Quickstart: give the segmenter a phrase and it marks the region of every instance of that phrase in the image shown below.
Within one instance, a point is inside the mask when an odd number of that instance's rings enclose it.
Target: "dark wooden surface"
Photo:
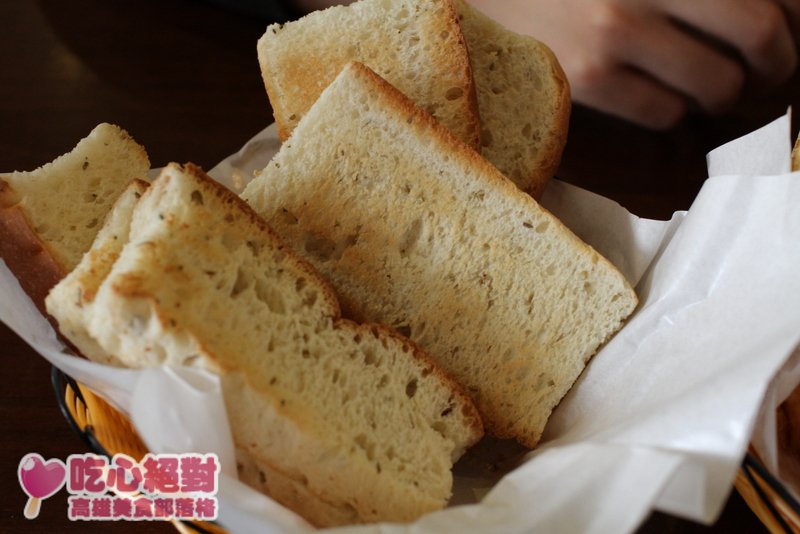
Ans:
[[[143,0],[136,2],[88,0],[31,0],[0,3],[0,171],[30,170],[67,151],[102,120],[121,125],[148,149],[154,167],[170,161],[192,161],[208,169],[273,120],[258,71],[255,44],[267,23],[253,16],[225,10],[208,3],[186,0]],[[583,109],[574,112],[560,177],[616,200],[638,215],[666,219],[675,210],[688,208],[705,178],[705,152],[780,115],[799,93],[796,79],[770,98],[753,98],[723,118],[690,118],[676,130],[666,133],[648,132]],[[84,445],[71,431],[59,412],[49,379],[49,366],[4,326],[0,324],[0,356],[2,364],[0,492],[3,496],[0,532],[173,531],[166,524],[72,524],[67,520],[64,492],[43,502],[40,518],[28,522],[21,514],[27,498],[18,486],[16,471],[20,458],[29,451],[63,459],[70,453],[86,451]],[[734,492],[719,522],[710,528],[656,513],[643,524],[641,532],[757,532],[763,528]]]

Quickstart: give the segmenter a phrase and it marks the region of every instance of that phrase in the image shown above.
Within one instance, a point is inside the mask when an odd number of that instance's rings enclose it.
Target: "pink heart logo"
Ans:
[[[42,456],[37,453],[29,453],[21,459],[18,469],[18,477],[22,488],[29,497],[24,513],[26,518],[31,519],[37,517],[39,513],[40,501],[51,496],[61,489],[66,480],[66,466],[60,459],[51,459],[45,462]]]

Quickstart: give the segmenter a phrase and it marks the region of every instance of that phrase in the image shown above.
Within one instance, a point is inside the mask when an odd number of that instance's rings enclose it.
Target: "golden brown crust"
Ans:
[[[221,201],[232,209],[238,209],[248,218],[249,222],[257,227],[281,252],[294,259],[298,267],[311,279],[315,280],[322,291],[321,296],[331,310],[331,317],[336,318],[341,317],[341,310],[337,296],[332,287],[312,264],[294,252],[272,228],[244,201],[224,186],[211,178],[199,166],[189,162],[182,165],[174,162],[168,164],[166,168],[173,168],[191,175],[208,186]],[[152,308],[161,321],[166,324],[169,320],[169,316],[160,307],[140,276],[129,273],[118,275],[113,286],[114,291],[120,295],[135,298],[144,298],[151,301]],[[170,177],[167,172],[162,171],[157,183],[167,183]],[[148,188],[144,195],[154,194],[157,186]],[[224,365],[220,365],[220,369],[226,369]]]
[[[408,117],[406,121],[418,130],[430,130],[432,138],[444,146],[444,150],[452,154],[453,159],[462,159],[493,183],[496,187],[507,190],[510,195],[526,203],[534,201],[527,195],[522,194],[518,188],[489,162],[478,153],[459,139],[433,117],[418,106],[406,96],[364,64],[357,62],[351,62],[346,68],[353,69],[357,76],[369,78],[368,85],[376,85],[380,87],[380,94],[374,95],[381,98],[387,107],[395,109]]]
[[[282,252],[293,258],[309,277],[314,278],[325,293],[326,300],[330,302],[332,318],[336,326],[350,328],[356,333],[390,337],[400,341],[417,361],[421,362],[426,371],[438,377],[450,387],[464,409],[464,415],[470,419],[475,439],[470,445],[478,441],[483,436],[483,423],[477,409],[460,384],[436,364],[433,359],[416,344],[388,326],[374,323],[359,324],[342,316],[339,299],[333,287],[317,270],[312,264],[297,254],[285,244],[283,240],[245,201],[211,178],[198,166],[192,163],[185,163],[181,168],[186,172],[209,185],[223,202],[235,206],[248,216],[249,220],[272,239]],[[136,293],[136,288],[116,288],[124,294],[140,297],[150,297]],[[443,127],[438,126],[448,135],[460,143],[451,132]],[[439,125],[437,121],[428,115],[423,113],[432,124]],[[157,304],[153,300],[153,309],[158,310]],[[412,103],[413,109],[419,109]],[[375,76],[368,68],[364,67]]]
[[[554,54],[545,44],[531,36],[518,34],[506,28],[469,4],[466,0],[455,0],[473,68],[484,129],[489,135],[488,144],[482,147],[482,154],[494,164],[523,190],[538,199],[549,181],[557,170],[565,143],[571,102],[566,78]],[[532,137],[526,130],[536,130],[536,136]],[[533,152],[525,154],[529,148],[536,148]]]
[[[0,209],[9,208],[15,206],[19,201],[19,197],[10,185],[4,180],[0,179]]]
[[[449,31],[456,35],[458,40],[459,46],[458,48],[465,51],[465,55],[459,55],[459,67],[462,71],[462,75],[468,86],[468,106],[471,112],[469,119],[469,127],[472,132],[472,138],[464,141],[478,152],[480,150],[481,142],[480,132],[481,128],[481,123],[478,103],[477,90],[473,75],[467,44],[462,32],[459,18],[459,14],[452,0],[445,0],[445,8],[447,11],[450,27]]]
[[[93,281],[96,280],[100,271],[108,272],[118,256],[117,252],[112,253],[108,251],[106,246],[99,249],[93,247],[86,253],[92,255],[91,268],[85,272],[78,274],[77,283],[81,289],[80,294],[80,299],[81,305],[87,305],[92,303],[96,296],[97,287]],[[134,190],[138,198],[145,193],[150,184],[140,179],[134,179],[126,189]],[[110,217],[107,214],[106,221]]]
[[[46,315],[44,301],[48,293],[67,273],[66,269],[56,260],[53,254],[32,228],[23,210],[15,203],[16,195],[10,185],[0,179],[0,255],[19,282],[24,291],[28,294],[41,312]]]
[[[360,486],[353,498],[340,496],[340,486],[329,484],[326,474],[304,476],[304,468],[317,469],[317,464],[327,463],[319,457],[327,450],[304,427],[309,421],[302,402],[280,394],[280,390],[256,379],[258,373],[249,373],[241,363],[215,354],[213,349],[191,333],[204,327],[200,318],[193,324],[170,322],[165,306],[151,289],[161,278],[151,277],[149,284],[134,276],[127,278],[118,273],[114,291],[146,300],[149,313],[155,314],[165,329],[183,329],[193,338],[193,347],[215,371],[231,380],[226,399],[234,428],[240,429],[237,444],[251,455],[272,483],[264,486],[272,496],[318,525],[331,526],[348,522],[369,520],[376,511],[363,501],[369,501],[365,487],[380,484],[366,476],[355,475],[354,487],[367,480],[367,486]],[[329,283],[308,263],[286,247],[269,226],[242,200],[230,191],[207,177],[199,167],[187,162],[183,167],[172,163],[145,195],[157,195],[150,200],[157,200],[159,193],[176,175],[176,169],[193,178],[190,188],[198,188],[208,204],[211,197],[218,197],[210,204],[218,208],[218,201],[225,206],[223,214],[230,214],[244,233],[260,244],[273,243],[285,254],[283,267],[297,267],[321,295],[328,292],[333,300],[331,307],[321,310],[321,317],[327,326],[329,319],[345,338],[374,336],[382,342],[399,342],[394,349],[414,357],[417,371],[447,386],[452,405],[467,419],[464,426],[469,429],[469,442],[461,445],[470,446],[482,436],[482,424],[477,410],[469,398],[414,345],[386,327],[377,325],[360,325],[340,317],[340,310]],[[445,497],[430,499],[415,496],[408,501],[414,504],[397,516],[389,516],[395,520],[410,520],[409,509],[416,514],[423,505],[422,512],[433,509],[431,503],[441,506]],[[246,424],[254,428],[286,429],[283,439],[260,439],[258,431],[247,429],[236,421],[255,421],[253,413],[258,413],[258,424]],[[299,463],[296,471],[287,460],[286,448],[292,446],[309,452],[298,453]],[[347,464],[326,465],[323,472],[341,470],[341,465],[347,465],[356,473],[365,473],[359,462]],[[237,397],[243,391],[248,395],[257,395],[262,403],[254,403],[244,397]],[[167,211],[162,224],[188,224],[171,218]],[[148,254],[159,256],[159,245],[156,240]],[[404,491],[387,491],[387,495],[403,495]],[[252,413],[246,410],[245,406],[255,406]],[[279,426],[281,421],[286,422],[286,427]],[[274,445],[281,440],[285,445]]]
[[[271,55],[259,52],[258,55],[262,79],[271,107],[274,119],[277,129],[278,136],[281,141],[285,141],[291,135],[291,130],[288,126],[288,121],[279,103],[281,100],[277,97],[280,93],[275,84],[275,79],[270,75],[271,69],[269,62]],[[261,47],[261,40],[257,46]],[[266,31],[271,31],[269,27]]]
[[[512,199],[526,209],[530,209],[531,204],[535,204],[539,210],[545,209],[529,195],[522,191],[493,165],[479,154],[466,145],[447,129],[398,90],[364,64],[357,62],[352,62],[346,67],[355,70],[357,76],[367,77],[372,81],[366,83],[379,86],[382,94],[376,96],[382,98],[387,107],[393,108],[407,116],[407,122],[418,129],[431,131],[431,139],[442,144],[442,151],[451,153],[453,159],[463,159],[469,166],[473,168],[495,187],[507,194],[507,198]],[[594,251],[591,246],[581,241],[569,231],[565,234],[571,237],[577,247]],[[558,219],[553,217],[555,224],[564,225]],[[598,255],[599,261],[609,261]],[[568,113],[564,120],[568,120]]]
[[[268,27],[258,44],[258,53],[263,82],[271,104],[280,141],[287,141],[300,118],[291,113],[305,114],[322,92],[336,77],[344,65],[351,61],[367,61],[380,72],[384,69],[405,72],[415,69],[418,65],[405,65],[377,64],[359,52],[354,52],[345,46],[330,47],[322,53],[304,50],[305,54],[271,53],[270,40],[281,31],[286,31],[280,25],[274,24]],[[426,60],[436,63],[443,63],[441,72],[467,93],[457,117],[459,134],[475,151],[480,149],[481,124],[476,86],[474,82],[467,44],[462,32],[457,9],[452,0],[439,0],[441,4],[427,22],[431,22],[435,25],[429,29],[432,35],[446,35],[448,40],[447,54],[438,51]],[[441,93],[427,104],[440,105],[448,97]],[[347,33],[354,32],[351,27],[332,30]],[[430,85],[442,84],[440,80],[430,79]],[[343,5],[328,9],[350,9]],[[321,16],[316,12],[308,16]],[[302,87],[302,92],[293,90]],[[287,97],[287,93],[292,93],[292,98]]]
[[[446,145],[446,150],[453,154],[453,159],[464,158],[473,166],[485,169],[483,174],[500,188],[505,188],[507,192],[526,204],[535,201],[529,196],[520,191],[517,186],[500,173],[495,167],[457,137],[429,114],[423,110],[406,96],[364,64],[357,62],[351,62],[344,68],[353,70],[355,75],[368,78],[367,84],[377,85],[382,93],[374,95],[384,100],[388,107],[396,109],[407,117],[407,122],[418,129],[431,129],[434,139]],[[482,420],[482,424],[491,434],[503,437],[512,437],[507,431],[492,424],[493,417],[478,418]],[[458,386],[458,391],[465,395],[463,387]],[[448,382],[455,383],[453,379],[447,377]],[[443,371],[439,371],[443,376],[447,376]],[[358,309],[356,305],[351,309]]]
[[[347,66],[340,76],[348,78],[346,87],[362,89],[366,98],[382,112],[380,119],[409,126],[417,143],[431,145],[431,151],[447,154],[449,162],[456,162],[464,172],[478,176],[503,199],[504,209],[523,212],[530,211],[539,213],[544,211],[531,196],[522,191],[485,159],[459,140],[432,117],[368,67],[362,64],[354,62]],[[520,434],[516,422],[509,419],[506,408],[490,399],[483,399],[476,391],[476,400],[489,432],[499,436],[514,437],[532,447],[539,437],[529,430],[529,437]],[[600,263],[613,271],[612,265],[565,228],[563,224],[554,217],[549,217],[548,225],[560,227],[559,234],[563,246],[590,255],[593,263]],[[631,299],[635,301],[633,290],[627,286]],[[345,307],[358,309],[357,303],[352,306]]]
[[[542,164],[536,169],[531,178],[526,192],[538,201],[541,197],[549,181],[557,172],[567,140],[571,111],[571,93],[569,84],[563,69],[552,51],[542,43],[541,47],[546,53],[553,69],[553,78],[562,89],[560,93],[561,98],[556,107],[557,113],[549,134],[550,141],[547,152]]]

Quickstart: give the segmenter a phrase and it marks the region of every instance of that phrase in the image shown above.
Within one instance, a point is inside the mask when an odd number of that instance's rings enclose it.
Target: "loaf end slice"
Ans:
[[[250,482],[319,526],[334,526],[347,522],[408,521],[445,505],[452,487],[451,464],[483,434],[480,417],[469,399],[417,346],[382,325],[355,323],[341,318],[334,292],[311,265],[300,259],[239,198],[204,175],[196,166],[170,164],[136,204],[127,241],[83,314],[86,331],[101,348],[128,367],[165,364],[201,366],[219,374],[235,444],[252,463]],[[97,255],[87,254],[84,262],[96,261]]]
[[[546,45],[532,37],[512,32],[474,8],[464,0],[455,0],[463,33],[468,46],[482,124],[481,154],[524,191],[539,199],[549,181],[556,173],[567,138],[571,105],[570,91],[567,79],[556,57]]]
[[[309,14],[298,20],[282,25],[270,25],[259,41],[257,49],[263,78],[281,138],[286,139],[323,90],[349,61],[358,61],[366,64],[391,82],[440,121],[458,137],[477,150],[479,146],[480,122],[476,97],[467,48],[458,21],[458,15],[451,0],[361,0],[346,6],[336,6]]]
[[[149,167],[149,161],[144,148],[133,140],[128,133],[116,126],[104,123],[99,125],[70,152],[33,171],[0,174],[0,254],[26,291],[38,306],[43,307],[44,298],[53,285],[76,266],[85,252],[89,249],[106,215],[117,198],[133,179],[146,177]]]
[[[363,318],[388,324],[411,337],[466,388],[480,409],[488,430],[499,437],[513,437],[531,448],[537,443],[550,413],[566,393],[600,345],[616,332],[638,303],[633,289],[615,268],[497,170],[366,66],[353,63],[329,86],[273,160],[243,192],[243,198],[332,282],[345,306]]]

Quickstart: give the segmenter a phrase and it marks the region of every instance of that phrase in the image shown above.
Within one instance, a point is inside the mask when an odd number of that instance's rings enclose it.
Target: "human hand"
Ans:
[[[780,84],[792,75],[798,63],[796,38],[800,36],[800,0],[503,0],[469,0],[479,9],[514,31],[531,35],[547,44],[556,54],[570,82],[573,98],[578,102],[651,128],[662,129],[674,126],[690,109],[697,108],[709,113],[722,113],[737,101],[745,87],[761,90]]]

